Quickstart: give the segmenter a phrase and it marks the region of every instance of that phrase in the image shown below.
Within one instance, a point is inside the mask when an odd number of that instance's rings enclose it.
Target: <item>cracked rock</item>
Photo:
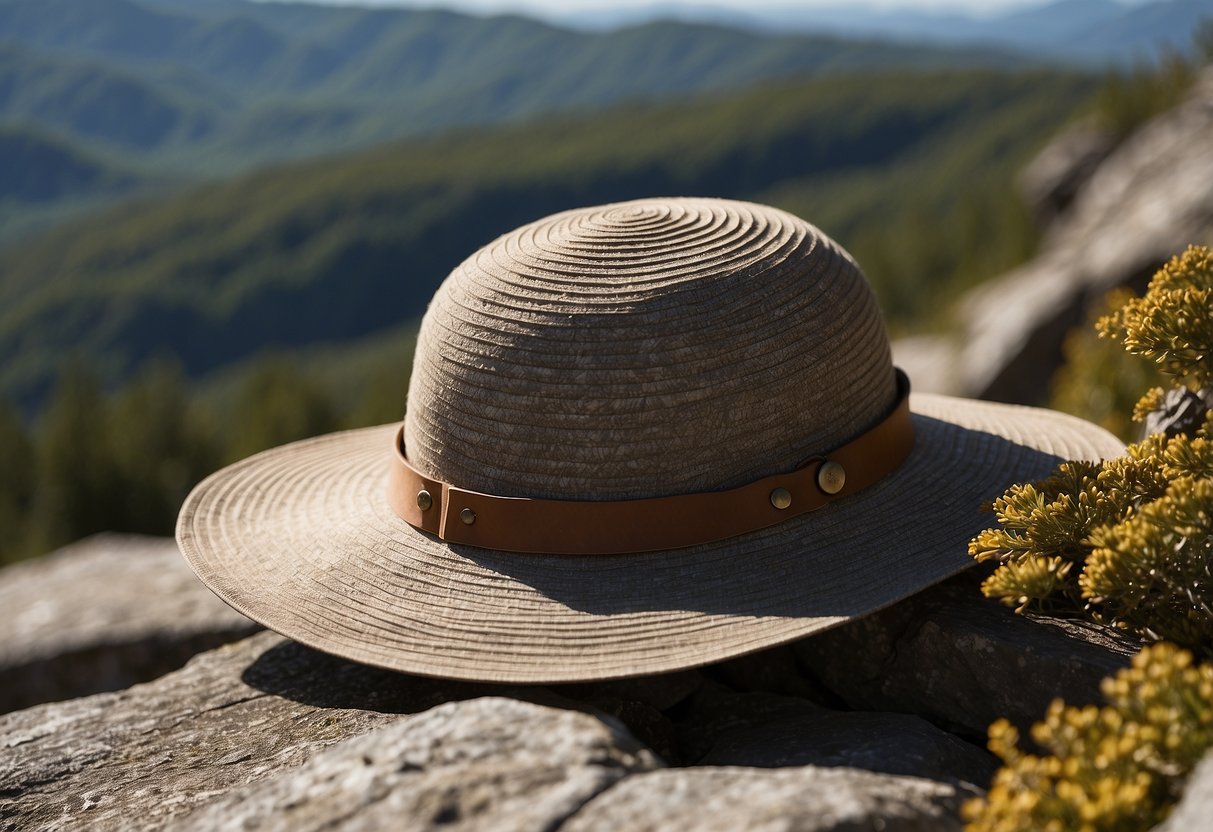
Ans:
[[[243,788],[193,814],[175,827],[182,830],[210,830],[222,827],[290,832],[322,829],[373,830],[393,828],[467,830],[552,829],[587,802],[631,772],[652,770],[659,762],[621,726],[581,712],[556,709],[510,699],[491,697],[443,705],[339,744],[319,754],[305,764],[265,782]]]
[[[495,689],[484,686],[423,679],[362,666],[320,654],[267,632],[198,656],[180,670],[128,690],[42,705],[0,717],[0,829],[159,829],[194,808],[229,791],[300,765],[327,746],[447,701],[482,695]]]

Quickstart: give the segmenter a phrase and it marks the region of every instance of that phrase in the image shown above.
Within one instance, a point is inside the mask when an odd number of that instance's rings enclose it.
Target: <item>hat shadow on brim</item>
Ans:
[[[1046,477],[1062,459],[1112,457],[1124,448],[1113,436],[1086,422],[1050,411],[917,394],[912,397],[916,443],[910,458],[888,478],[860,493],[773,527],[712,544],[662,552],[604,556],[526,555],[450,545],[401,521],[386,503],[387,464],[395,425],[347,432],[274,449],[219,472],[197,487],[183,509],[177,535],[185,556],[204,582],[233,607],[290,638],[335,655],[410,673],[480,681],[557,682],[651,674],[700,665],[782,644],[880,609],[971,566],[965,543],[994,519],[980,508],[1012,483]]]
[[[572,610],[600,617],[682,610],[729,617],[854,618],[874,611],[873,603],[889,604],[972,565],[965,544],[994,519],[980,508],[1010,484],[996,463],[1013,459],[1015,470],[1028,480],[1046,476],[1063,459],[1055,454],[1019,445],[997,434],[973,430],[959,434],[953,425],[931,417],[915,416],[917,448],[900,472],[864,492],[812,514],[732,540],[655,554],[644,564],[644,554],[576,558],[575,569],[554,568],[551,556],[488,551],[468,546],[450,546],[451,551],[486,570],[505,576]],[[956,443],[941,447],[939,440],[946,437],[972,443],[972,448]],[[906,575],[906,564],[913,564],[916,575]]]

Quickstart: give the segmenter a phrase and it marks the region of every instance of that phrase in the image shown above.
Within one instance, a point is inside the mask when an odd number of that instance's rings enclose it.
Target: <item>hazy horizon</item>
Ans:
[[[843,0],[703,0],[617,0],[611,3],[600,0],[302,0],[322,5],[346,5],[445,8],[484,14],[510,12],[543,16],[567,16],[572,13],[661,6],[694,8],[713,7],[739,12],[776,9],[858,9],[865,8],[886,11],[899,10],[966,14],[977,18],[1011,10],[1051,5],[1058,0],[868,0],[851,4]],[[1140,5],[1151,0],[1112,0],[1120,6]],[[285,2],[289,0],[257,0],[261,2]]]

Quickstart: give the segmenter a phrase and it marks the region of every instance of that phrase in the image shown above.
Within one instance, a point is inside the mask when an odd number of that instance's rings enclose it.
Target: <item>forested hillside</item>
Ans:
[[[779,36],[697,24],[658,23],[607,33],[575,32],[518,16],[476,17],[438,10],[382,9],[226,0],[185,4],[150,0],[0,0],[0,120],[29,122],[179,169],[225,173],[268,161],[352,147],[458,125],[485,124],[564,109],[586,110],[638,96],[651,98],[743,86],[771,78],[896,67],[1010,66],[1014,59],[990,50],[920,47],[807,36]]]
[[[547,213],[576,206],[653,195],[709,195],[769,201],[810,218],[853,250],[868,271],[894,325],[928,315],[958,280],[976,280],[1024,257],[1033,235],[1012,195],[1011,177],[1024,158],[1089,97],[1094,83],[1086,77],[1044,72],[908,74],[898,72],[776,85],[674,105],[633,106],[585,118],[569,118],[398,144],[352,157],[297,164],[74,223],[0,254],[0,390],[27,408],[39,400],[65,359],[86,354],[109,385],[122,381],[147,357],[163,353],[178,357],[191,377],[229,366],[266,347],[348,343],[417,318],[436,285],[459,260],[499,233]]]
[[[9,200],[20,200],[34,203],[49,202],[66,193],[86,194],[100,192],[125,190],[134,185],[138,177],[120,166],[75,147],[51,135],[30,129],[0,126],[0,206]]]

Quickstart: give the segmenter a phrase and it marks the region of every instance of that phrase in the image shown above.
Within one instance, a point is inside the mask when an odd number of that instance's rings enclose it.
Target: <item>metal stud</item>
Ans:
[[[416,499],[417,505],[422,512],[426,511],[431,508],[433,501],[432,496],[428,490],[423,489],[418,492]]]
[[[463,523],[467,525],[472,525],[476,520],[476,513],[471,508],[465,507],[460,511],[460,518]]]
[[[770,492],[770,500],[772,505],[776,508],[781,510],[789,508],[792,502],[792,496],[788,490],[779,486]]]
[[[827,461],[820,466],[817,475],[818,486],[825,494],[834,495],[841,491],[845,484],[846,476],[845,470],[841,464],[833,461]]]

